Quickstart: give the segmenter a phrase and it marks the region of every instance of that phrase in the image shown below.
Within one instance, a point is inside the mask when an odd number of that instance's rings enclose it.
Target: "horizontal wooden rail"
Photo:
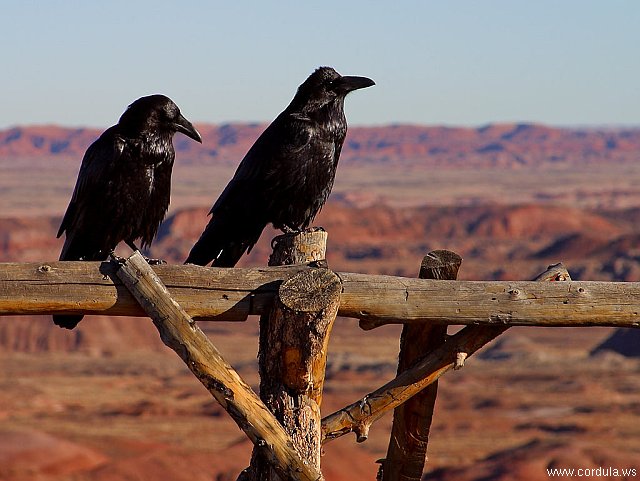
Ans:
[[[574,281],[558,283],[543,283],[531,281],[461,281],[431,280],[350,273],[337,273],[343,283],[338,315],[360,319],[362,328],[368,329],[389,323],[431,322],[452,324],[566,326],[597,326],[640,327],[640,282],[620,282]],[[78,313],[123,316],[146,316],[143,311],[115,274],[117,267],[109,263],[83,262],[53,262],[49,263],[0,263],[0,315],[27,314]],[[296,266],[241,269],[208,268],[189,265],[162,265],[153,267],[175,299],[190,316],[203,320],[243,321],[249,314],[264,314],[270,306],[281,282],[301,270],[314,268],[301,265]]]

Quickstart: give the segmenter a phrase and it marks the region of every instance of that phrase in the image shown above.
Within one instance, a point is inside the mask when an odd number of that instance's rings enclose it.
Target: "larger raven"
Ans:
[[[233,267],[245,252],[251,249],[268,223],[284,231],[297,231],[307,228],[325,203],[333,185],[338,161],[347,130],[347,123],[343,109],[345,97],[349,92],[374,85],[372,80],[364,77],[342,76],[330,67],[321,67],[311,74],[300,86],[290,104],[268,127],[256,141],[241,162],[235,174],[210,211],[211,219],[185,262],[202,265],[212,262],[212,266]]]
[[[135,250],[134,240],[140,238],[143,247],[150,245],[168,209],[170,197],[171,174],[175,156],[172,140],[175,133],[180,132],[201,143],[201,136],[189,121],[183,117],[175,103],[164,95],[151,95],[139,99],[132,103],[121,116],[118,123],[108,129],[89,147],[84,155],[73,194],[57,235],[59,238],[65,232],[66,236],[59,260],[105,260],[111,251],[123,240]],[[53,315],[53,321],[59,326],[72,330],[82,319],[82,315]]]

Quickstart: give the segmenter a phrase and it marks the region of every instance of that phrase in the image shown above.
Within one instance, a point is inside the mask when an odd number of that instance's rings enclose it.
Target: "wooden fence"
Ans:
[[[322,480],[320,457],[322,444],[353,431],[358,442],[366,441],[370,425],[388,411],[395,410],[387,457],[381,462],[378,478],[384,481],[422,479],[438,378],[448,370],[461,368],[468,357],[512,326],[640,326],[640,283],[575,282],[561,264],[552,266],[532,281],[455,281],[462,259],[450,251],[433,251],[424,258],[418,279],[331,271],[325,263],[326,232],[308,232],[277,237],[268,268],[228,269],[170,265],[149,266],[140,253],[106,262],[0,263],[0,315],[31,314],[94,314],[150,317],[165,344],[173,349],[251,440],[255,447],[249,467],[240,474],[238,480]],[[326,359],[332,326],[337,315],[358,318],[364,330],[391,323],[403,323],[397,377],[336,413],[320,416]],[[242,321],[252,314],[260,315],[259,366],[261,380],[259,397],[243,380],[199,327],[198,321]],[[467,325],[454,335],[447,335],[446,325]]]

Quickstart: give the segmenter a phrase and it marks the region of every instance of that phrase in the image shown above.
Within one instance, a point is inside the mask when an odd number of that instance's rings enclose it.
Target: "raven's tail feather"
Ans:
[[[83,319],[84,315],[52,315],[54,324],[62,328],[68,329],[70,330],[75,328],[79,322]],[[76,248],[75,244],[73,241],[73,237],[67,231],[67,236],[61,253],[59,259],[64,261],[67,260],[77,260],[81,258],[80,256],[73,252]]]
[[[101,261],[106,260],[107,256],[102,250],[94,247],[84,239],[78,238],[67,230],[65,242],[58,260],[64,261],[85,260],[90,260]],[[84,315],[53,315],[53,321],[55,325],[70,330],[75,328],[79,322],[83,319]]]
[[[201,236],[191,250],[185,262],[204,266],[211,262],[213,267],[234,267],[240,259],[257,241],[265,225],[258,226],[254,224],[253,228],[240,220],[232,219],[229,223],[223,216],[215,216],[210,221]]]
[[[53,315],[53,322],[60,327],[71,330],[75,328],[79,322],[83,319],[84,315]]]

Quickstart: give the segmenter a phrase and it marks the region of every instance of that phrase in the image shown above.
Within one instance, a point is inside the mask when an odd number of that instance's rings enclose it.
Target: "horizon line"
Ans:
[[[348,128],[386,128],[409,127],[465,129],[479,130],[497,126],[512,126],[517,127],[530,126],[572,130],[603,130],[640,129],[640,124],[612,123],[560,124],[520,120],[522,121],[494,121],[478,124],[457,124],[445,122],[441,123],[424,123],[393,121],[387,123],[365,124],[351,124]],[[104,125],[79,124],[75,125],[50,122],[30,123],[0,126],[0,132],[23,128],[48,128],[104,130],[116,124]],[[220,122],[206,121],[194,121],[194,125],[207,126],[216,126],[235,125],[252,126],[269,125],[270,121],[229,120]]]

